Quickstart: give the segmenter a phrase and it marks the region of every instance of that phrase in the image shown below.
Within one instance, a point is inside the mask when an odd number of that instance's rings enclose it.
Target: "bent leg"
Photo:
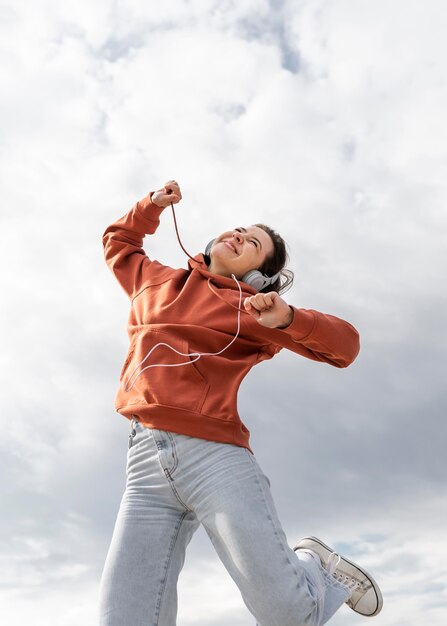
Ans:
[[[219,463],[214,462],[213,480],[210,491],[195,508],[196,515],[205,528],[219,556],[240,590],[244,601],[260,626],[320,626],[325,623],[350,595],[345,586],[332,579],[313,559],[306,556],[302,559],[289,547],[272,499],[268,480],[259,467],[256,460],[247,450],[228,447],[228,455],[234,455],[232,471],[222,462],[223,472],[218,472]]]

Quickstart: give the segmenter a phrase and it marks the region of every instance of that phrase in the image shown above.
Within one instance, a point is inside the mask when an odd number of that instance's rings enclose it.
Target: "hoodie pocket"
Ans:
[[[152,329],[135,335],[129,347],[129,351],[120,375],[121,385],[124,391],[135,398],[136,394],[142,403],[166,406],[197,412],[201,410],[209,389],[209,385],[206,379],[193,362],[196,356],[189,356],[192,351],[187,341],[173,336],[169,333]]]

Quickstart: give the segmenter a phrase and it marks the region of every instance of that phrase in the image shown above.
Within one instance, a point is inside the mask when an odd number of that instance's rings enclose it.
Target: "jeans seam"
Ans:
[[[185,518],[189,511],[184,511],[180,517],[175,528],[175,531],[173,535],[169,546],[168,553],[164,566],[164,573],[160,589],[158,596],[156,605],[155,618],[154,624],[157,626],[159,625],[160,610],[163,597],[164,593],[165,593],[169,567],[176,542],[178,538],[181,527]]]
[[[195,512],[187,506],[185,502],[183,502],[183,501],[178,493],[173,480],[169,474],[169,472],[168,471],[167,476],[170,486],[175,496],[178,501],[186,510],[186,512]]]
[[[171,442],[173,459],[174,459],[173,466],[172,468],[168,470],[171,477],[173,473],[174,473],[178,465],[178,460],[175,442],[172,434],[168,431],[166,431],[166,433]]]
[[[160,450],[156,444],[158,463],[168,482],[170,487],[179,503],[185,508],[187,512],[193,512],[193,510],[187,506],[185,502],[181,498],[175,486],[173,478],[171,472],[175,470],[178,464],[178,460],[173,439],[171,439],[174,459],[174,466],[172,470],[170,470],[167,468],[163,467],[163,463],[160,454]],[[150,433],[155,443],[157,443],[154,433],[150,429]],[[165,431],[169,437],[170,433],[167,431]]]

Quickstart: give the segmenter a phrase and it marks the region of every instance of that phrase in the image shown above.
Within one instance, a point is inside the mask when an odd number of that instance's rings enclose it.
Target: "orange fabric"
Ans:
[[[129,419],[135,415],[143,425],[196,437],[243,446],[249,449],[249,431],[241,421],[237,408],[237,391],[244,377],[254,365],[273,356],[284,347],[302,356],[338,367],[347,367],[356,357],[359,350],[359,335],[351,324],[334,316],[307,309],[293,307],[295,320],[285,329],[270,329],[262,326],[247,313],[242,312],[240,334],[235,343],[219,356],[203,356],[197,362],[178,367],[153,367],[141,373],[132,388],[126,391],[126,384],[135,369],[153,347],[160,342],[168,344],[182,353],[201,352],[217,352],[227,345],[236,334],[239,291],[234,279],[210,273],[201,254],[188,261],[189,269],[174,269],[149,258],[143,248],[144,235],[156,233],[162,209],[150,202],[150,195],[136,203],[129,212],[106,229],[103,238],[105,261],[132,302],[128,321],[129,349],[120,377],[120,383],[115,400],[116,411]],[[134,374],[150,364],[173,364],[188,361],[165,346],[159,346]],[[257,292],[249,286],[240,282],[244,298]]]

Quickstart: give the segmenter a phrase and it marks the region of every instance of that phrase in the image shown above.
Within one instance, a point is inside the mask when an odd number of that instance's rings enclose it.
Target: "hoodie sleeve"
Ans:
[[[283,329],[268,329],[258,324],[265,332],[266,338],[271,341],[265,350],[268,356],[273,356],[284,347],[308,358],[327,363],[336,367],[345,368],[353,362],[359,353],[360,345],[358,331],[349,323],[337,317],[310,309],[297,308],[292,306],[294,313],[294,318],[291,324]]]
[[[150,192],[146,197],[136,203],[128,213],[109,226],[105,231],[102,238],[106,263],[109,267],[128,296],[133,297],[141,288],[148,275],[150,266],[158,263],[149,259],[143,248],[143,240],[145,235],[154,233],[159,225],[161,213],[164,209],[152,203],[150,199],[153,192]]]

